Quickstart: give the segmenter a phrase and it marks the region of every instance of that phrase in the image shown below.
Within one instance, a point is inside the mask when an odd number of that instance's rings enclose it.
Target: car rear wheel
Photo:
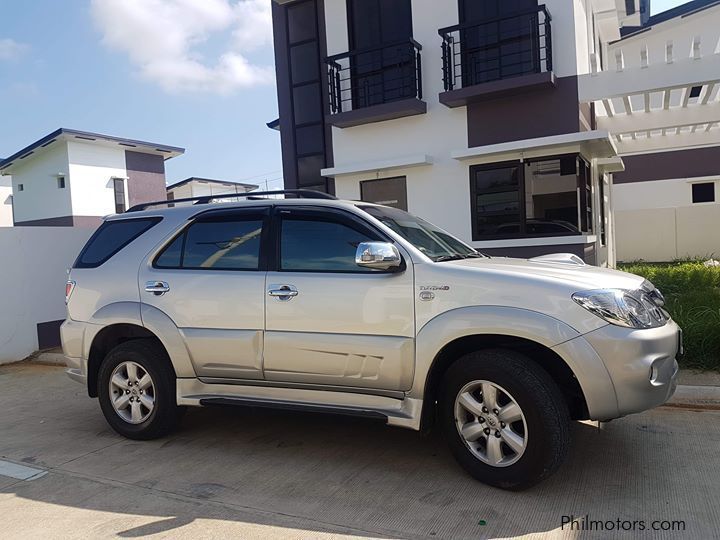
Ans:
[[[122,343],[111,350],[104,359],[99,371],[98,384],[98,395],[102,411],[110,426],[118,433],[128,438],[145,440],[160,437],[170,432],[177,426],[182,410],[176,405],[175,390],[175,377],[164,350],[152,340],[141,339]]]
[[[440,405],[440,420],[445,437],[455,458],[473,477],[487,484],[506,489],[519,490],[527,488],[549,476],[561,465],[567,454],[570,441],[569,429],[570,419],[567,406],[558,387],[547,373],[525,356],[513,351],[497,349],[474,352],[461,358],[451,365],[444,377]]]

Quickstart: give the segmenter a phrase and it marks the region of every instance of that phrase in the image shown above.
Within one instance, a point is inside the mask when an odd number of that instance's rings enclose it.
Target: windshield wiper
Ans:
[[[447,255],[436,257],[433,262],[442,262],[458,260],[462,260],[467,258],[469,257],[461,254],[457,254],[453,255]]]

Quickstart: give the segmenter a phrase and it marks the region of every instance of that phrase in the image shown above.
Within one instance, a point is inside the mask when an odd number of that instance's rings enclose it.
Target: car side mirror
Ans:
[[[361,242],[357,248],[355,261],[358,266],[380,270],[398,269],[402,264],[402,259],[398,250],[392,243],[382,242]]]

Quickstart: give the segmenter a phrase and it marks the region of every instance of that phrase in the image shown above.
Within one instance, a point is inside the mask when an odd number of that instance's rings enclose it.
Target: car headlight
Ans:
[[[625,327],[639,329],[661,327],[669,320],[669,315],[662,308],[664,301],[661,294],[650,284],[647,288],[644,283],[640,290],[604,289],[579,292],[572,295],[573,300],[584,308],[612,324]]]

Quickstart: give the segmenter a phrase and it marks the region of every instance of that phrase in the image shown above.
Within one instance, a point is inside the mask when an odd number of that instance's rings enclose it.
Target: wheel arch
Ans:
[[[445,370],[455,361],[469,352],[492,348],[503,348],[522,353],[542,368],[556,381],[567,401],[573,418],[588,418],[588,405],[582,383],[577,378],[577,371],[588,373],[553,350],[554,346],[577,338],[580,334],[570,326],[552,317],[526,309],[498,306],[477,306],[452,310],[436,317],[430,321],[419,331],[417,339],[416,366],[414,381],[409,397],[422,399],[421,426],[425,430],[432,425],[440,384]],[[605,366],[601,364],[591,370],[610,384]]]
[[[177,377],[196,377],[194,369],[183,337],[180,330],[166,314],[153,306],[132,302],[119,302],[104,307],[95,313],[87,327],[92,331],[86,331],[84,342],[84,353],[87,360],[87,380],[88,394],[92,397],[97,397],[97,378],[100,364],[110,350],[121,343],[135,339],[151,339],[156,341],[167,354],[168,360]]]
[[[542,344],[528,339],[509,335],[495,334],[474,334],[458,338],[450,342],[439,351],[430,368],[426,379],[421,420],[421,428],[425,430],[432,426],[434,419],[435,407],[440,395],[440,389],[444,374],[453,363],[468,353],[489,349],[505,349],[520,353],[548,373],[559,388],[568,406],[571,418],[576,420],[587,419],[589,414],[584,393],[572,369],[556,352]]]

